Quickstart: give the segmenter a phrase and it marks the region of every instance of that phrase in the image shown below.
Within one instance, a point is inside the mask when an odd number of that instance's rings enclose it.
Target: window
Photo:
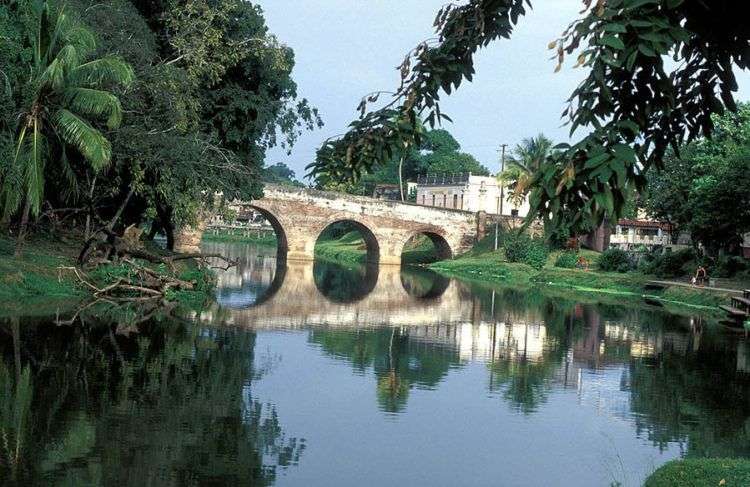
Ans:
[[[426,198],[424,194],[423,194],[421,198],[421,204],[424,205],[425,205],[425,198]]]
[[[520,216],[519,215],[519,210],[517,209],[512,209],[511,212],[511,216],[516,217]]]
[[[455,194],[453,196],[453,207],[454,209],[458,208],[458,196],[459,195]]]
[[[432,205],[433,207],[436,206],[436,197],[433,193],[432,198]]]
[[[442,205],[444,208],[447,207],[447,196],[445,193],[443,196],[443,205]]]

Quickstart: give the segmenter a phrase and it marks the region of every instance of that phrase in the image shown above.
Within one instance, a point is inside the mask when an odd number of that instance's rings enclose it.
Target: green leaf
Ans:
[[[606,46],[611,47],[618,50],[625,50],[625,45],[622,40],[618,37],[613,35],[605,35],[600,39],[599,43]]]

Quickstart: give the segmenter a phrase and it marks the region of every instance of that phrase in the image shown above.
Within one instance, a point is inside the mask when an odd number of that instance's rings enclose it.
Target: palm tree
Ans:
[[[91,120],[105,119],[108,128],[115,128],[121,123],[122,111],[118,97],[101,87],[116,85],[129,85],[134,77],[132,68],[120,58],[110,56],[89,60],[96,47],[95,39],[90,31],[76,24],[60,9],[56,11],[47,1],[33,0],[27,5],[31,28],[28,37],[28,46],[32,54],[29,64],[28,93],[23,111],[19,114],[12,165],[4,176],[0,190],[0,202],[6,219],[23,205],[19,235],[16,245],[16,256],[21,254],[30,216],[39,214],[44,195],[45,175],[49,173],[48,162],[59,164],[60,173],[67,175],[65,184],[73,193],[77,185],[75,174],[67,153],[84,161],[89,169],[97,173],[107,166],[111,159],[111,145],[104,135],[92,125]]]
[[[510,198],[517,202],[521,202],[528,191],[534,176],[542,166],[552,151],[553,146],[553,142],[543,134],[539,134],[538,136],[525,139],[514,148],[511,158],[507,161],[505,169],[499,176],[501,183],[507,185],[512,191]]]

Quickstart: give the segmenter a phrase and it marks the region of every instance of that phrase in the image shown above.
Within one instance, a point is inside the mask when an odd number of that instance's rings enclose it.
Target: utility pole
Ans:
[[[496,251],[498,250],[499,230],[499,222],[501,217],[503,213],[504,193],[504,183],[498,179],[499,184],[500,184],[500,198],[496,210],[497,213],[496,218],[495,226],[494,249]],[[500,173],[498,174],[498,178],[501,176],[504,171],[505,167],[505,155],[507,144],[501,144],[500,146],[501,158]]]

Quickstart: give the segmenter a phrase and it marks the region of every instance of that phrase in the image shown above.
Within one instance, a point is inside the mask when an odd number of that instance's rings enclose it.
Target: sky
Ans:
[[[295,51],[296,65],[292,75],[298,86],[298,94],[319,109],[325,126],[302,136],[289,155],[278,147],[267,153],[266,165],[284,162],[302,179],[306,166],[313,161],[317,149],[327,138],[346,132],[347,125],[357,117],[356,107],[363,94],[379,90],[391,91],[398,86],[399,77],[396,67],[410,49],[433,34],[432,25],[436,12],[447,0],[255,0],[264,9],[268,27],[280,40]],[[566,63],[561,72],[554,73],[555,64],[546,45],[560,35],[581,9],[581,0],[537,0],[533,10],[521,20],[512,38],[495,42],[478,53],[475,64],[476,74],[473,83],[463,84],[453,95],[444,97],[441,109],[453,119],[453,123],[445,122],[443,127],[453,133],[465,152],[472,154],[493,172],[499,170],[500,144],[508,144],[510,150],[523,139],[543,133],[557,142],[569,141],[568,128],[562,125],[561,115],[566,99],[587,73],[581,69],[573,69],[574,61]],[[740,88],[739,100],[750,99],[750,75],[739,76]]]

